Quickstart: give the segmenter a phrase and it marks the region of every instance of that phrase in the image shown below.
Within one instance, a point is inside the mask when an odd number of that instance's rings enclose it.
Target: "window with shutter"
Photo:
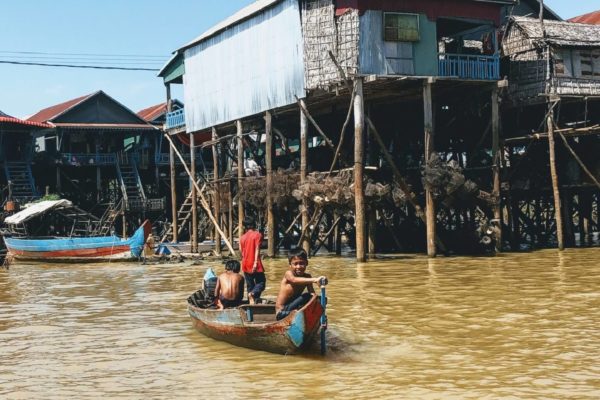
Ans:
[[[387,41],[415,42],[420,40],[419,31],[419,18],[417,14],[388,13],[384,13],[384,40]]]

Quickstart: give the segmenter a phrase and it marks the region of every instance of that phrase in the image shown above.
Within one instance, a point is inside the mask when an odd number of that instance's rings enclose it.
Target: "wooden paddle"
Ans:
[[[328,284],[327,278],[321,278],[321,280],[319,281],[321,293],[321,299],[320,299],[323,310],[320,320],[321,326],[321,355],[326,355],[326,334],[327,326],[326,305],[327,303],[325,286]]]

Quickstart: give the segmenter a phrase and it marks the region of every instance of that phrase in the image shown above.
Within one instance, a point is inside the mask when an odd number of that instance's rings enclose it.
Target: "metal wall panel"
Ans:
[[[193,132],[269,110],[295,103],[297,98],[305,98],[303,48],[298,0],[284,0],[247,20],[237,24],[185,51],[184,99],[187,131]]]

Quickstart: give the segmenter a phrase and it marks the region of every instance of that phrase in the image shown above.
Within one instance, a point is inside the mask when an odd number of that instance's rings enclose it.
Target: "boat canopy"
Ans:
[[[69,208],[74,206],[71,201],[64,199],[58,200],[49,200],[26,204],[24,209],[6,218],[4,223],[12,225],[20,224],[34,217],[47,212],[50,210],[61,208]]]

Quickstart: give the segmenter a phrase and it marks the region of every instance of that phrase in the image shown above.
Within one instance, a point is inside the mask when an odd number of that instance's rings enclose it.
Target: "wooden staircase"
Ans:
[[[37,190],[36,190],[30,163],[19,161],[7,161],[5,164],[5,174],[8,182],[11,182],[11,193],[13,198],[21,202],[26,202],[39,197]]]
[[[135,210],[144,209],[146,204],[146,197],[137,168],[134,162],[127,164],[116,164],[117,172],[126,209],[131,210]]]
[[[110,203],[105,211],[98,224],[96,228],[93,232],[93,236],[108,236],[110,235],[115,222],[116,218],[121,214],[123,205],[123,200],[121,199],[117,204]]]
[[[177,231],[178,237],[187,227],[188,222],[191,221],[192,213],[192,192],[190,192],[178,210],[177,215]],[[160,239],[160,242],[171,241],[173,240],[173,223],[169,228],[163,235]],[[199,219],[198,229],[207,224],[210,224],[208,217],[203,211],[198,213]],[[199,184],[201,180],[198,180],[197,183]],[[199,205],[199,200],[197,204]]]

